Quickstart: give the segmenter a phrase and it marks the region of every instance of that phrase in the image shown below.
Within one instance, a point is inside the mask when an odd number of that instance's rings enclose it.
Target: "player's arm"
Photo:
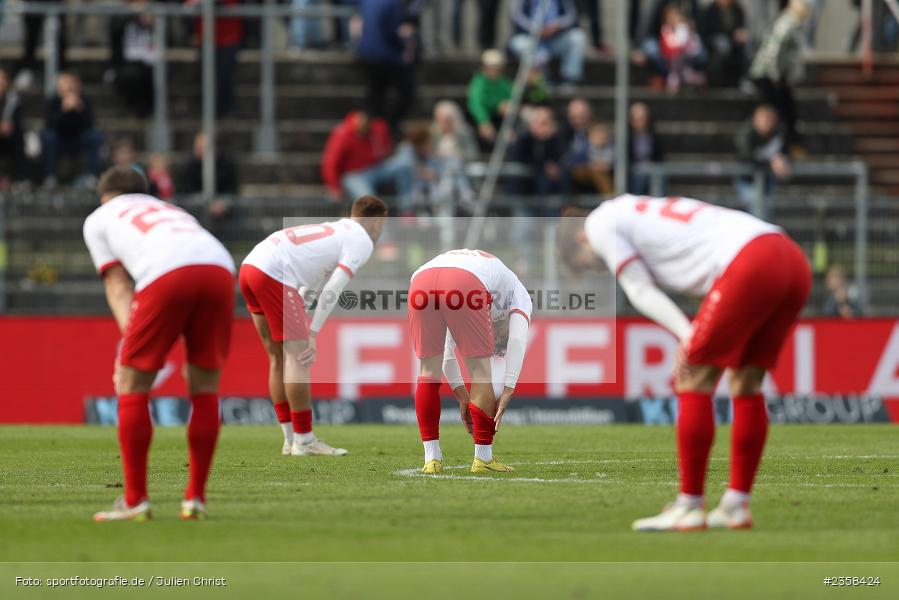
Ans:
[[[692,329],[689,319],[671,299],[657,287],[651,274],[641,260],[631,260],[621,271],[618,275],[618,281],[630,301],[638,311],[674,334],[680,342],[686,341],[690,336]]]
[[[341,294],[351,279],[351,275],[342,268],[336,268],[320,293],[310,327],[310,335],[307,348],[296,357],[303,366],[311,364],[314,360],[316,352],[316,337],[336,305]]]
[[[460,366],[455,353],[455,344],[449,331],[447,330],[444,354],[443,371],[445,377],[452,390],[455,397],[459,403],[460,407],[460,417],[468,433],[472,433],[472,422],[470,412],[470,398],[468,390],[465,385]]]
[[[107,301],[120,330],[124,333],[130,316],[130,309],[134,293],[134,286],[127,272],[121,265],[113,265],[104,270],[102,277]]]
[[[496,427],[498,428],[503,415],[511,401],[521,370],[526,352],[529,322],[528,316],[517,310],[512,312],[509,318],[509,335],[505,354],[506,368],[503,389],[498,400],[495,418]]]

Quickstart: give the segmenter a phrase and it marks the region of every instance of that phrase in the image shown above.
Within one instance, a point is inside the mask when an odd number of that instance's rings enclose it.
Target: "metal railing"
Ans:
[[[261,5],[222,6],[213,0],[198,0],[197,4],[187,5],[152,3],[137,11],[125,4],[105,4],[99,3],[75,4],[22,2],[9,7],[9,13],[25,15],[44,15],[44,91],[49,96],[54,93],[59,67],[57,60],[57,34],[62,24],[62,18],[69,15],[84,15],[113,17],[140,14],[154,15],[154,43],[159,50],[160,59],[154,62],[153,73],[155,106],[152,126],[149,136],[151,150],[167,152],[171,149],[171,135],[168,117],[168,67],[166,57],[166,19],[172,17],[193,17],[202,19],[204,35],[200,48],[202,67],[202,121],[207,140],[203,169],[203,193],[206,198],[215,197],[215,147],[216,131],[214,22],[217,17],[237,16],[262,19],[260,63],[260,121],[256,136],[256,151],[261,152],[274,152],[277,148],[277,139],[275,103],[275,84],[273,19],[288,17],[325,18],[354,16],[354,8],[328,5],[299,8],[276,4],[275,0],[267,0]]]
[[[843,162],[798,162],[791,165],[790,180],[809,178],[822,179],[849,179],[853,181],[854,229],[854,271],[855,283],[859,292],[859,303],[863,311],[868,309],[867,274],[869,177],[867,164],[860,160]],[[650,177],[650,193],[655,196],[665,196],[666,180],[672,177],[713,178],[718,179],[723,177],[740,178],[752,178],[753,191],[749,211],[760,218],[766,215],[770,198],[766,191],[769,174],[766,170],[742,163],[733,163],[709,161],[700,163],[689,162],[677,163],[647,163],[634,166],[634,172]]]

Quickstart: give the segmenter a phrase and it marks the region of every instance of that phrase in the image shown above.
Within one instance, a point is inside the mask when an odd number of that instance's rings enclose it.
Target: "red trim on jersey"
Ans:
[[[616,270],[615,274],[616,278],[620,275],[623,270],[630,264],[636,260],[640,258],[636,253],[625,260],[620,264]]]
[[[517,308],[511,310],[510,315],[511,317],[511,313],[517,313],[523,316],[528,322],[529,324],[529,319],[528,315],[521,310]]]
[[[99,266],[97,270],[100,275],[102,275],[109,269],[115,266],[121,266],[121,262],[118,260],[111,260]]]
[[[345,271],[350,277],[354,277],[354,272],[348,267],[338,262],[337,267]]]

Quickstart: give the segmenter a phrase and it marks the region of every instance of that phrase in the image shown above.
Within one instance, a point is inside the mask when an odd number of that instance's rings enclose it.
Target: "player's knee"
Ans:
[[[466,364],[473,383],[480,383],[491,382],[492,378],[490,358],[472,358],[466,360]]]
[[[220,377],[220,371],[216,369],[207,369],[193,365],[187,365],[188,378],[187,378],[190,394],[205,393],[215,393],[218,389]]]
[[[436,381],[440,381],[442,374],[442,356],[437,356],[433,357],[428,357],[420,359],[419,377],[425,379],[430,379]]]
[[[752,395],[760,393],[765,371],[762,369],[754,367],[734,370],[730,374],[728,384],[729,390],[732,397],[741,396]]]
[[[155,378],[156,372],[142,371],[126,366],[119,366],[114,377],[117,394],[140,393],[150,392],[149,391]]]

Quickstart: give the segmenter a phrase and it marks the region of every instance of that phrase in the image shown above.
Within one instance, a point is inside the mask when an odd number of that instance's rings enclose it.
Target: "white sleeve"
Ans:
[[[455,346],[454,341],[449,331],[447,331],[443,363],[443,373],[451,389],[455,390],[457,388],[465,385],[460,366],[455,353]]]
[[[504,385],[509,388],[514,389],[517,383],[523,363],[526,350],[529,324],[527,318],[521,313],[516,311],[511,314],[509,320],[509,334],[507,348],[505,354],[506,368]]]
[[[692,330],[690,321],[674,302],[656,286],[651,274],[640,260],[628,262],[618,276],[618,281],[630,301],[637,310],[671,332],[682,342],[689,338]]]
[[[337,303],[341,293],[349,282],[352,277],[344,269],[336,268],[320,293],[317,306],[315,310],[310,328],[313,333],[318,333],[323,326],[328,317]]]
[[[585,225],[585,230],[589,242],[593,250],[603,259],[609,270],[617,276],[626,266],[637,258],[638,252],[629,239],[626,230],[626,224],[618,206],[610,202],[602,205],[589,216]]]
[[[511,313],[517,313],[524,317],[529,322],[531,318],[533,306],[531,297],[524,285],[515,277],[516,284],[512,296],[512,302],[510,306]]]
[[[367,234],[351,235],[345,240],[341,250],[341,254],[338,260],[338,268],[347,272],[351,277],[355,275],[356,271],[368,261],[373,251],[373,243]]]
[[[102,275],[105,270],[120,263],[114,254],[108,243],[105,231],[98,215],[94,214],[86,219],[83,230],[84,239],[97,272]]]

